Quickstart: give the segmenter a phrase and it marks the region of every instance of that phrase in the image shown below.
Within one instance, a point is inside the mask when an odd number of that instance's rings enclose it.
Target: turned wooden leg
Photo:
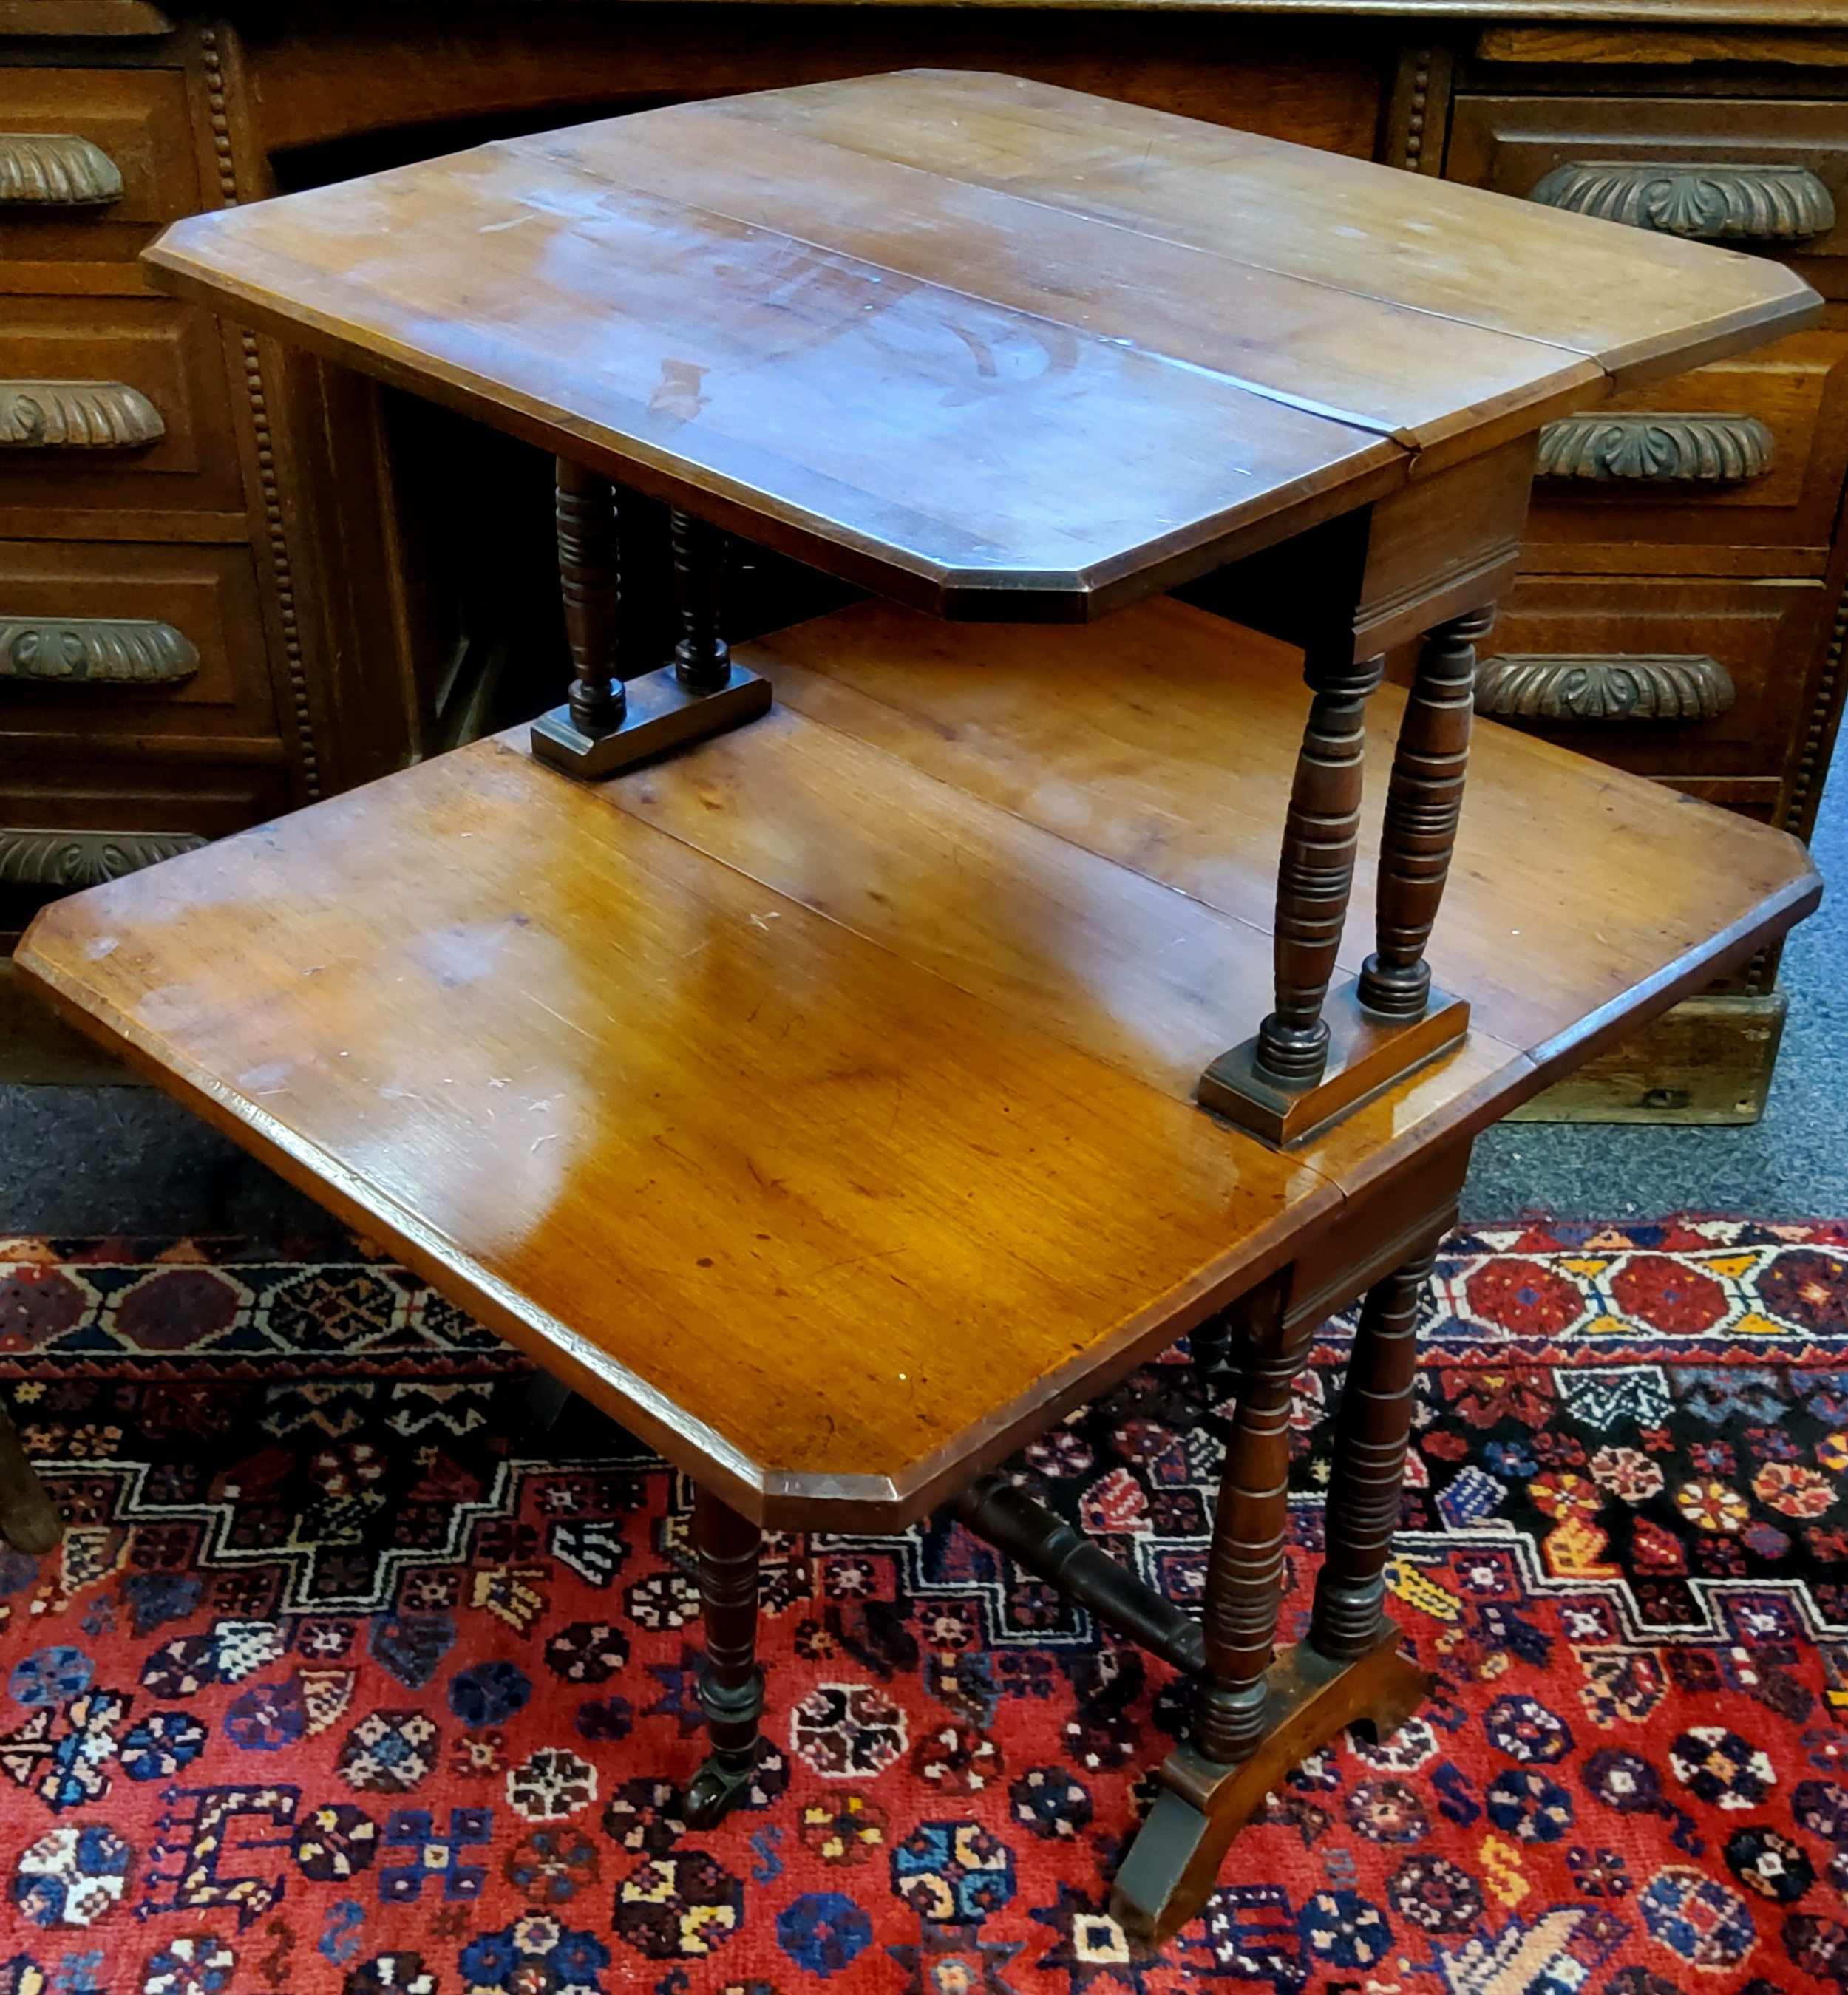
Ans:
[[[1237,1384],[1233,1359],[1235,1328],[1231,1312],[1225,1311],[1197,1326],[1189,1336],[1190,1355],[1192,1367],[1204,1391],[1214,1400],[1228,1396]]]
[[[54,1504],[26,1458],[15,1427],[4,1408],[0,1408],[0,1534],[17,1551],[35,1557],[53,1550],[62,1541],[63,1523]]]
[[[1306,1321],[1276,1337],[1260,1355],[1244,1362],[1218,1500],[1204,1604],[1206,1672],[1198,1694],[1193,1743],[1201,1756],[1222,1767],[1247,1760],[1264,1733],[1267,1694],[1266,1673],[1273,1657],[1285,1566],[1289,1464],[1288,1424],[1293,1383],[1302,1365],[1315,1324]]]
[[[535,757],[585,780],[607,777],[760,717],[771,706],[770,685],[757,674],[733,664],[720,627],[725,536],[720,530],[677,510],[671,514],[671,533],[682,634],[669,664],[624,680],[619,670],[618,635],[621,592],[619,501],[611,482],[562,458],[558,460],[557,513],[561,579],[575,675],[565,705],[535,719],[530,739]]]
[[[1347,913],[1354,870],[1362,797],[1365,704],[1383,677],[1383,660],[1377,658],[1358,664],[1309,669],[1314,695],[1295,773],[1280,863],[1274,943],[1276,1009],[1260,1025],[1254,1058],[1259,1075],[1279,1085],[1307,1088],[1320,1079],[1327,1063],[1330,1034],[1322,1012]]]
[[[668,515],[682,633],[674,651],[674,667],[679,682],[689,692],[706,695],[726,686],[731,672],[729,649],[720,633],[726,538],[722,531],[682,511],[673,509]]]
[[[1160,1945],[1198,1912],[1214,1890],[1227,1848],[1294,1767],[1354,1724],[1365,1723],[1383,1738],[1400,1725],[1428,1693],[1430,1677],[1400,1653],[1396,1632],[1375,1612],[1372,1646],[1339,1653],[1322,1651],[1313,1638],[1273,1655],[1286,1530],[1290,1392],[1315,1324],[1283,1323],[1274,1293],[1255,1295],[1241,1309],[1238,1328],[1253,1330],[1257,1358],[1245,1361],[1217,1511],[1204,1616],[1206,1669],[1193,1736],[1176,1748],[1161,1768],[1162,1787],[1113,1884],[1111,1911],[1128,1932]],[[1417,1277],[1411,1264],[1375,1287],[1368,1305],[1377,1314],[1403,1290],[1416,1300]],[[1338,1563],[1329,1598],[1350,1574],[1363,1593],[1384,1562],[1369,1573]]]
[[[684,1806],[685,1819],[694,1828],[709,1828],[726,1814],[754,1772],[763,1743],[758,1725],[764,1705],[764,1677],[756,1656],[761,1529],[701,1487],[696,1491],[692,1538],[699,1567],[707,1661],[697,1690],[713,1749],[689,1787]]]
[[[1353,1662],[1373,1651],[1390,1631],[1384,1610],[1386,1564],[1399,1519],[1401,1485],[1412,1419],[1418,1307],[1433,1266],[1439,1238],[1434,1237],[1428,1246],[1370,1289],[1365,1300],[1336,1417],[1332,1471],[1325,1516],[1325,1554],[1315,1594],[1309,1643],[1318,1654],[1333,1662]]]
[[[1359,1003],[1375,1014],[1395,1019],[1420,1017],[1429,1001],[1432,979],[1424,956],[1442,897],[1462,808],[1472,715],[1476,640],[1487,634],[1495,618],[1490,605],[1438,626],[1427,635],[1397,744],[1384,814],[1377,897],[1377,947],[1364,964],[1359,988]]]
[[[1383,660],[1339,667],[1311,666],[1307,675],[1314,694],[1293,785],[1280,865],[1274,940],[1276,1007],[1253,1036],[1218,1056],[1201,1075],[1199,1103],[1280,1148],[1304,1142],[1365,1101],[1454,1046],[1466,1034],[1469,1008],[1462,1000],[1432,990],[1422,955],[1441,891],[1460,802],[1468,726],[1468,644],[1444,635],[1479,627],[1468,617],[1441,627],[1427,651],[1397,751],[1388,805],[1380,881],[1379,946],[1364,978],[1345,978],[1330,992],[1352,891],[1362,799],[1365,703],[1382,677]]]
[[[612,481],[561,456],[556,464],[556,527],[562,593],[574,675],[566,703],[572,723],[585,735],[596,737],[616,730],[624,719],[626,699],[617,666],[620,579],[616,490]]]
[[[1124,1931],[1162,1946],[1206,1904],[1232,1840],[1297,1764],[1358,1723],[1388,1739],[1430,1694],[1431,1677],[1400,1653],[1397,1631],[1379,1610],[1379,1586],[1395,1523],[1409,1418],[1413,1316],[1431,1259],[1428,1250],[1369,1290],[1337,1436],[1336,1495],[1329,1499],[1329,1561],[1317,1591],[1312,1636],[1273,1657],[1290,1506],[1290,1393],[1313,1334],[1313,1321],[1282,1327],[1273,1293],[1252,1296],[1241,1322],[1261,1331],[1245,1370],[1219,1495],[1205,1596],[1205,1678],[1193,1734],[1162,1765],[1162,1787],[1111,1887],[1109,1909]],[[1391,1517],[1383,1513],[1386,1475],[1391,1475]],[[1346,1460],[1353,1446],[1364,1452],[1359,1465]]]

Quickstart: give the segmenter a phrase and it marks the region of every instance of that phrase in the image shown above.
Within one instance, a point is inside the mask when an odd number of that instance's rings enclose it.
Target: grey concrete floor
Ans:
[[[1783,965],[1791,1011],[1766,1118],[1748,1128],[1505,1124],[1480,1139],[1464,1206],[1465,1222],[1481,1224],[1531,1212],[1617,1221],[1692,1210],[1773,1218],[1848,1217],[1848,915],[1832,900],[1792,937]],[[0,1234],[239,1234],[306,1248],[340,1231],[318,1207],[167,1098],[149,1089],[0,1087]],[[1841,776],[1825,798],[1814,849],[1826,877],[1848,881],[1848,775]]]
[[[1664,1125],[1500,1124],[1479,1138],[1464,1204],[1465,1223],[1482,1224],[1534,1210],[1578,1219],[1661,1217],[1678,1211],[1743,1214],[1764,1220],[1848,1217],[1848,770],[1837,769],[1823,798],[1812,850],[1827,885],[1822,907],[1790,936],[1779,977],[1791,1001],[1785,1033],[1765,1117],[1744,1128],[1678,1128]]]

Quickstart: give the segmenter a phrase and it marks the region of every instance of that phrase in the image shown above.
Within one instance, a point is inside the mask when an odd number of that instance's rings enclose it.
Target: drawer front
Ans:
[[[199,764],[163,767],[100,758],[92,768],[28,762],[0,744],[0,877],[12,884],[72,887],[121,874],[242,829],[289,808],[287,783],[280,767]]]
[[[193,307],[156,298],[105,297],[83,300],[13,298],[0,300],[0,538],[80,536],[89,530],[84,514],[143,510],[238,513],[243,501],[220,338],[210,316]]]
[[[1491,637],[1480,646],[1477,711],[1527,727],[1598,759],[1648,776],[1681,779],[1716,801],[1745,802],[1764,785],[1781,780],[1807,718],[1807,687],[1828,598],[1822,583],[1720,578],[1585,576],[1523,575],[1510,593]]]
[[[1771,345],[1616,397],[1596,409],[1551,425],[1543,432],[1539,471],[1527,530],[1528,541],[1790,546],[1826,550],[1830,543],[1848,452],[1848,331],[1824,330],[1796,335]]]
[[[288,785],[280,765],[153,764],[103,754],[66,762],[21,750],[0,734],[0,946],[45,899],[129,872],[263,820],[288,809]]]
[[[201,205],[183,77],[175,70],[0,69],[0,287],[32,290],[43,280],[35,263],[132,259],[156,228]]]
[[[252,557],[244,548],[14,542],[0,543],[0,736],[16,750],[35,740],[50,745],[93,742],[98,752],[194,754],[215,740],[253,752],[280,751],[277,719],[267,670]]]
[[[1793,264],[1828,295],[1848,295],[1848,116],[1841,104],[1807,101],[1464,95],[1455,101],[1446,176],[1498,191],[1692,238],[1775,256]]]

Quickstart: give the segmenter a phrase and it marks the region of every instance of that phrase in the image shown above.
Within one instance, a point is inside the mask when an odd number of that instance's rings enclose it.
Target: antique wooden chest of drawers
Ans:
[[[1500,26],[1486,27],[1442,65],[1444,174],[1498,191],[1788,263],[1831,300],[1823,325],[1743,359],[1702,367],[1553,428],[1544,437],[1520,582],[1507,603],[1479,683],[1478,709],[1542,731],[1566,744],[1806,835],[1813,820],[1839,705],[1843,573],[1839,530],[1848,434],[1848,50],[1815,36]],[[1644,1043],[1565,1090],[1550,1106],[1745,1118],[1760,1108],[1783,1015],[1768,955],[1720,991],[1659,1023]]]
[[[924,64],[1014,70],[1788,260],[1832,300],[1824,324],[1758,353],[1695,369],[1548,432],[1517,585],[1486,651],[1479,709],[1800,833],[1812,823],[1839,710],[1848,547],[1839,519],[1848,460],[1848,31],[1819,1],[1234,0],[1209,9],[797,5],[779,0],[668,0],[642,9],[593,0],[291,0],[203,15],[138,0],[0,0],[0,949],[40,899],[368,778],[555,697],[566,668],[550,561],[544,469],[513,445],[153,295],[133,259],[167,219],[510,132],[685,97]],[[1727,1120],[1758,1112],[1775,1055],[1783,1007],[1768,956],[1530,1112]],[[812,606],[800,578],[747,575],[791,613]]]
[[[209,79],[198,50],[171,33],[153,39],[9,43],[0,74],[0,932],[45,895],[158,858],[247,823],[304,794],[300,751],[280,719],[289,707],[286,647],[265,621],[250,491],[260,489],[239,350],[207,317],[152,294],[135,259],[161,225],[217,197]]]

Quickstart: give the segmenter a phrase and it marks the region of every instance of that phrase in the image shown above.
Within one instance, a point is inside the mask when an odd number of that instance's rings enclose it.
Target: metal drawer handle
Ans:
[[[123,449],[156,442],[165,434],[164,422],[153,404],[136,389],[122,383],[46,380],[0,380],[0,448],[37,449]]]
[[[198,670],[199,656],[191,640],[171,625],[155,620],[100,618],[32,618],[0,616],[0,678],[54,683],[88,682],[136,685],[175,684],[191,678]]]
[[[1703,654],[1571,655],[1499,654],[1480,663],[1476,676],[1474,708],[1479,714],[1502,719],[1575,722],[1682,722],[1713,719],[1733,707],[1737,695],[1731,675],[1719,661]]]
[[[60,887],[73,891],[116,878],[204,845],[204,837],[190,833],[84,831],[29,828],[0,829],[0,884]]]
[[[1536,476],[1581,480],[1737,483],[1764,475],[1774,461],[1775,439],[1769,428],[1756,417],[1729,414],[1615,413],[1578,415],[1547,424],[1541,431]]]
[[[0,204],[49,208],[92,207],[107,204],[122,197],[125,185],[118,165],[90,139],[70,133],[0,133]]]
[[[1816,174],[1804,167],[1771,164],[1588,160],[1563,163],[1543,177],[1528,197],[1542,204],[1681,237],[1705,240],[1788,242],[1816,235],[1834,227],[1837,212],[1829,188]]]

